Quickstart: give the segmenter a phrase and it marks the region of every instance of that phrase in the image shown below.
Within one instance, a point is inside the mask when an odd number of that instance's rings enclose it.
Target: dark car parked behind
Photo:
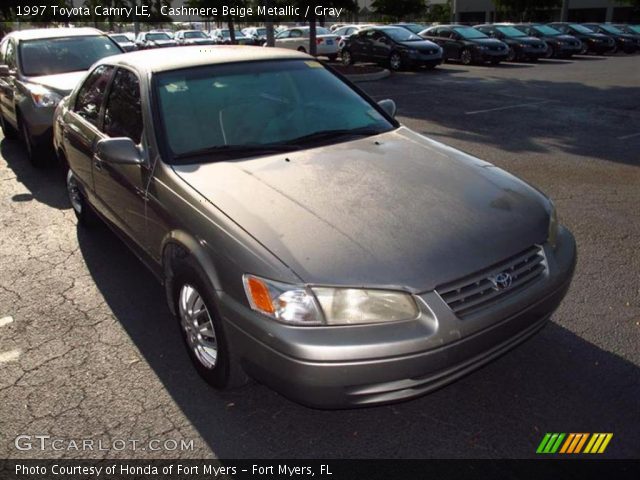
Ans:
[[[594,53],[600,55],[613,51],[616,47],[616,43],[611,37],[594,31],[580,24],[574,23],[555,22],[547,24],[551,27],[563,33],[574,36],[582,42],[582,49],[580,54]]]
[[[441,25],[427,29],[419,34],[421,37],[437,43],[443,50],[443,56],[445,60],[460,60],[463,64],[468,65],[472,63],[484,63],[489,62],[495,65],[499,63],[507,58],[509,49],[507,45],[499,40],[490,38],[480,31],[470,27],[461,25]]]
[[[582,49],[582,43],[574,36],[565,34],[547,25],[537,24],[515,24],[515,28],[532,37],[536,37],[547,43],[547,49],[543,58],[570,58],[572,55],[580,53]]]
[[[404,28],[388,26],[373,27],[363,30],[347,39],[341,53],[343,63],[350,64],[356,61],[369,61],[386,64],[393,70],[399,70],[404,67],[416,67],[423,66],[427,68],[434,68],[442,62],[442,50],[437,44],[426,40]]]
[[[44,165],[52,157],[51,150],[52,117],[56,106],[62,98],[69,94],[93,63],[107,56],[120,54],[124,51],[116,42],[100,31],[92,28],[53,28],[16,31],[5,36],[0,44],[0,124],[6,138],[21,138],[25,145],[29,160],[36,166]]]
[[[629,34],[624,32],[613,25],[609,24],[599,24],[591,23],[583,25],[591,29],[595,32],[607,35],[611,37],[615,40],[616,44],[615,48],[610,52],[615,54],[618,50],[628,54],[634,53],[640,49],[640,37],[637,35]]]
[[[489,36],[500,40],[508,45],[509,49],[507,61],[536,61],[540,58],[545,56],[547,49],[546,43],[538,38],[528,35],[516,28],[511,24],[487,24],[474,27]]]

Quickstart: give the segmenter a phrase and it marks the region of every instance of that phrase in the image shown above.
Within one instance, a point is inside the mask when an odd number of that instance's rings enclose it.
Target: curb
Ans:
[[[349,75],[345,75],[346,78],[353,82],[360,82],[373,81],[382,79],[386,78],[390,76],[390,72],[387,68],[383,70],[375,73],[363,74]]]

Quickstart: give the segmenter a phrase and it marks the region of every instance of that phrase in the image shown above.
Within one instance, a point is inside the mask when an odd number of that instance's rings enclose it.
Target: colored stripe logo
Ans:
[[[539,454],[600,454],[604,452],[613,437],[613,433],[571,433],[567,434],[563,433],[546,433],[538,446],[536,453]]]

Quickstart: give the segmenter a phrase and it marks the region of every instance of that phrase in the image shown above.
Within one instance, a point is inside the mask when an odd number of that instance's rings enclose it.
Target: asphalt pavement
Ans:
[[[0,458],[86,457],[353,458],[483,458],[532,457],[545,432],[610,432],[614,435],[604,456],[640,458],[640,76],[640,55],[607,57],[585,57],[487,67],[446,64],[433,71],[403,72],[384,80],[359,84],[376,99],[395,98],[400,121],[417,131],[493,163],[532,183],[554,199],[560,218],[576,235],[580,257],[571,290],[548,326],[530,340],[484,368],[430,395],[400,404],[356,410],[320,411],[298,405],[257,383],[221,395],[202,382],[192,368],[180,340],[178,327],[165,305],[162,289],[139,261],[105,226],[90,231],[77,227],[60,174],[54,169],[39,171],[29,165],[20,144],[1,139],[0,148]],[[44,434],[63,441],[42,451],[33,436]],[[70,440],[100,442],[105,449],[74,449]],[[14,445],[17,435],[31,435],[31,449],[20,450]],[[136,448],[112,449],[118,440],[139,442]]]

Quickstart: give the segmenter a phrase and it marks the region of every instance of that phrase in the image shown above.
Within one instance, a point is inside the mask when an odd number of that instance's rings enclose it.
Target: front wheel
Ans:
[[[470,65],[473,61],[473,57],[472,53],[470,49],[465,49],[461,52],[461,56],[460,58],[463,65]]]
[[[328,58],[330,62],[335,62],[337,59],[337,54],[333,54],[335,55],[328,55]]]
[[[0,112],[0,126],[2,130],[4,137],[9,140],[16,140],[19,136],[17,130],[10,125],[6,120]]]
[[[499,65],[501,62],[501,60],[499,59],[492,59],[490,63],[495,66]]]
[[[544,57],[545,59],[549,59],[553,58],[556,54],[555,53],[554,47],[550,45],[548,45],[548,47],[545,53]]]
[[[70,203],[80,225],[84,227],[91,227],[95,225],[98,220],[97,216],[87,201],[79,186],[78,182],[70,168],[67,172],[66,181],[67,191]]]
[[[354,59],[350,51],[348,50],[343,50],[341,56],[342,54],[342,63],[347,66],[351,65],[354,63]]]
[[[388,62],[389,66],[392,71],[398,71],[401,69],[402,65],[402,59],[399,53],[395,52],[393,52],[390,56]]]
[[[580,50],[579,54],[582,55],[586,55],[588,52],[588,46],[586,42],[583,42],[583,43]]]
[[[28,158],[32,165],[38,168],[45,166],[47,163],[48,157],[48,153],[43,146],[35,142],[31,135],[28,125],[25,121],[21,121],[21,134]]]
[[[513,47],[509,47],[508,55],[507,56],[506,60],[510,62],[514,62],[517,58],[517,55],[515,50]]]
[[[173,294],[174,304],[184,342],[193,365],[201,377],[212,386],[218,389],[226,389],[240,386],[247,383],[248,378],[244,372],[234,360],[214,301],[214,297],[211,289],[195,268],[191,268],[188,263],[177,266],[173,280]]]
[[[301,52],[302,53],[307,53],[305,48],[301,46],[299,47],[298,47],[297,51]]]

